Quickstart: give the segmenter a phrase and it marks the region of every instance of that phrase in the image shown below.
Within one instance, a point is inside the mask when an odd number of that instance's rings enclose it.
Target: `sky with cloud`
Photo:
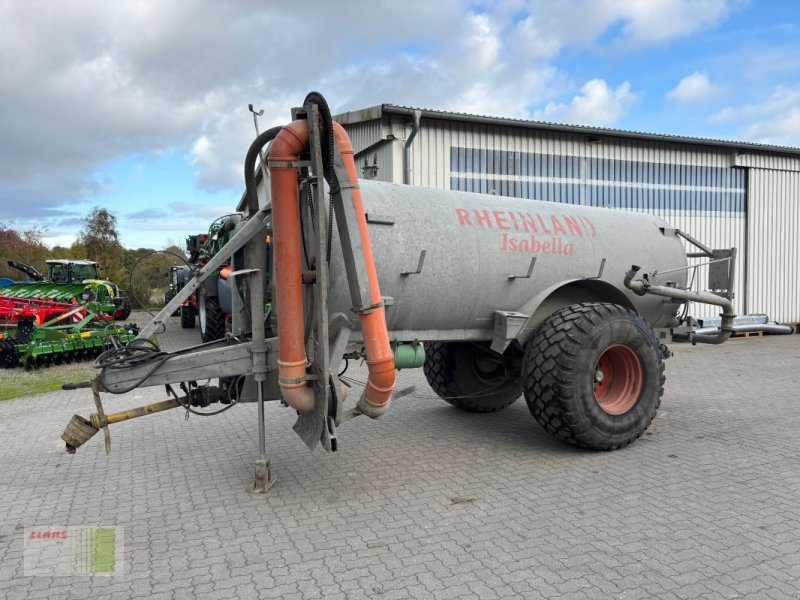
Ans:
[[[264,110],[261,129],[289,121],[289,112],[311,89],[323,92],[335,113],[385,103],[472,113],[800,147],[800,4],[792,0],[436,0],[352,0],[297,2],[246,0],[133,0],[113,3],[106,0],[0,0],[0,223],[20,228],[45,226],[47,243],[70,244],[92,206],[106,207],[117,215],[124,244],[160,248],[206,228],[210,220],[233,209],[243,190],[241,163],[255,132],[248,104]]]

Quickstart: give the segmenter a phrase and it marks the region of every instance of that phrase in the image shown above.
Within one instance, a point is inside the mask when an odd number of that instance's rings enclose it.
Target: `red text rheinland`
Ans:
[[[475,227],[495,230],[501,233],[500,246],[501,251],[571,256],[574,252],[574,247],[569,238],[583,237],[594,238],[598,232],[591,220],[583,216],[579,216],[532,213],[527,211],[491,210],[455,208],[458,224],[462,227]],[[524,236],[515,235],[519,233],[528,234]]]

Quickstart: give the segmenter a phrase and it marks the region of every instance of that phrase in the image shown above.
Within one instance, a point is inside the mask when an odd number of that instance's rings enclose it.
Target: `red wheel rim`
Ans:
[[[629,346],[618,344],[608,347],[599,358],[595,368],[594,381],[594,392],[597,403],[604,412],[613,415],[620,415],[629,411],[637,402],[642,391],[643,377],[643,371],[641,362],[638,356]]]

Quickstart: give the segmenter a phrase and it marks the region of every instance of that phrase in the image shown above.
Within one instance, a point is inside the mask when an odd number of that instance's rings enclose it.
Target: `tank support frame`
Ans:
[[[104,372],[84,387],[92,387],[96,402],[100,403],[100,392],[121,393],[132,386],[147,387],[218,378],[245,376],[253,382],[244,386],[240,401],[257,401],[258,443],[254,481],[248,490],[254,493],[266,493],[276,480],[267,457],[264,402],[281,398],[278,382],[278,337],[267,337],[264,288],[268,266],[264,249],[264,239],[271,208],[269,204],[252,213],[221,251],[195,273],[190,280],[139,333],[136,339],[147,339],[165,328],[164,321],[226,261],[233,260],[236,268],[230,275],[242,291],[246,289],[250,312],[246,322],[234,322],[234,331],[243,334],[173,352],[156,370],[147,364]],[[351,203],[343,200],[352,189],[338,148],[334,149],[334,167],[346,183],[338,193],[333,194],[333,212],[325,189],[319,111],[316,104],[293,110],[293,117],[307,119],[309,130],[309,157],[292,165],[307,170],[309,174],[299,179],[311,190],[313,233],[307,274],[313,296],[313,312],[308,317],[310,326],[306,344],[311,370],[305,378],[314,389],[315,405],[313,412],[300,413],[294,429],[311,450],[320,442],[329,453],[337,450],[336,425],[341,422],[346,389],[336,376],[354,325],[342,312],[329,319],[328,306],[329,265],[326,259],[329,243],[330,215],[335,215],[351,291],[356,309],[369,310],[369,294],[363,256]],[[108,424],[140,416],[173,407],[188,407],[191,397],[125,411],[125,418],[106,420],[101,403],[88,421],[76,415],[63,436],[71,453],[103,428],[109,452]],[[76,419],[91,426],[75,427]]]

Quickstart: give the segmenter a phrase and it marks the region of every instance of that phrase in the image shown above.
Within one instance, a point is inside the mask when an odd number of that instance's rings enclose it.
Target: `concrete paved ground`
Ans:
[[[497,415],[464,414],[433,396],[419,371],[402,371],[399,385],[418,384],[417,393],[397,401],[384,419],[374,422],[359,418],[340,427],[338,454],[309,453],[292,431],[293,412],[272,402],[268,407],[268,449],[278,482],[267,496],[247,495],[256,446],[255,405],[239,406],[215,418],[189,418],[175,410],[112,427],[112,454],[106,457],[100,436],[69,457],[59,436],[72,414],[93,412],[92,398],[86,390],[55,393],[0,403],[0,597],[11,598],[514,598],[800,598],[800,375],[800,335],[734,340],[720,347],[675,346],[676,356],[667,361],[667,388],[659,414],[647,434],[627,449],[607,454],[580,451],[553,440],[533,422],[523,399]],[[112,577],[26,577],[23,568],[23,528],[77,526],[115,525],[124,528],[124,575]],[[107,411],[164,399],[162,389],[148,389],[106,399]],[[194,341],[198,334],[171,323],[171,345]]]

